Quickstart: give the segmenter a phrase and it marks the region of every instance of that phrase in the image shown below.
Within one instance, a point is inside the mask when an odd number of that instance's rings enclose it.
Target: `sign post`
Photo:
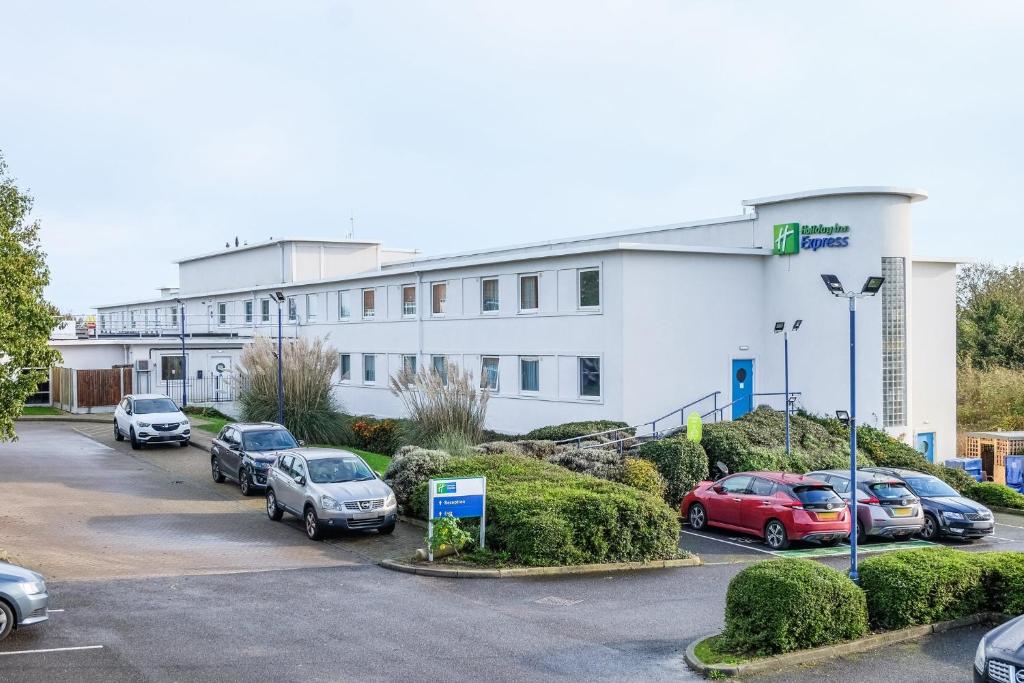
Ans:
[[[428,483],[429,497],[428,538],[433,539],[433,520],[449,515],[456,518],[480,517],[480,548],[484,549],[486,518],[486,477],[457,477],[441,479],[430,479]],[[432,544],[428,543],[428,559],[433,562],[433,553]]]

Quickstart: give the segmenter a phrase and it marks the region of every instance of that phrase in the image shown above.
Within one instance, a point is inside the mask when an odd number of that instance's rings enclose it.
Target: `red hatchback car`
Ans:
[[[846,504],[828,483],[802,475],[776,472],[749,472],[733,474],[715,482],[702,482],[682,500],[680,511],[693,529],[700,530],[709,525],[760,536],[771,549],[785,549],[792,540],[816,541],[833,546],[850,535],[850,522]]]

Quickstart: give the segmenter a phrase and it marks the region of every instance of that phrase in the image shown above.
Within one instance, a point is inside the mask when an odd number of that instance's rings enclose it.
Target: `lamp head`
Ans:
[[[877,294],[884,282],[885,278],[881,276],[869,276],[865,282],[861,292],[862,294],[873,295]]]
[[[281,291],[273,291],[272,296],[277,303],[283,303],[285,299],[284,293]]]
[[[795,319],[792,329],[793,332],[798,331],[802,324],[802,319],[797,319],[796,321]]]
[[[837,419],[843,424],[848,426],[850,422],[849,412],[845,410],[837,410],[836,415]]]
[[[845,294],[842,283],[836,275],[832,274],[821,274],[821,277],[826,287],[830,293],[836,296],[842,296]]]
[[[777,322],[775,322],[774,327],[774,332],[776,333],[783,332],[785,328],[785,322],[781,321]]]

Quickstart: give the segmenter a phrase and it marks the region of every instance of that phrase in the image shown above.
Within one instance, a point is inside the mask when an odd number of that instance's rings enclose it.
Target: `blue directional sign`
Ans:
[[[437,519],[443,516],[450,515],[457,518],[480,517],[484,516],[486,488],[486,479],[482,477],[467,478],[431,479],[429,483],[430,489],[430,519]]]

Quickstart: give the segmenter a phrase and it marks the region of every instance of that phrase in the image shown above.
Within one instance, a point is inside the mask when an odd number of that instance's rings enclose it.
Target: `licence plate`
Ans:
[[[912,515],[912,509],[908,507],[898,507],[893,509],[893,513],[895,517],[907,517]]]
[[[819,520],[837,520],[839,513],[837,512],[816,512],[817,516]]]
[[[366,512],[364,513],[358,513],[352,516],[353,518],[359,520],[372,519],[378,517],[378,513],[374,512]]]

